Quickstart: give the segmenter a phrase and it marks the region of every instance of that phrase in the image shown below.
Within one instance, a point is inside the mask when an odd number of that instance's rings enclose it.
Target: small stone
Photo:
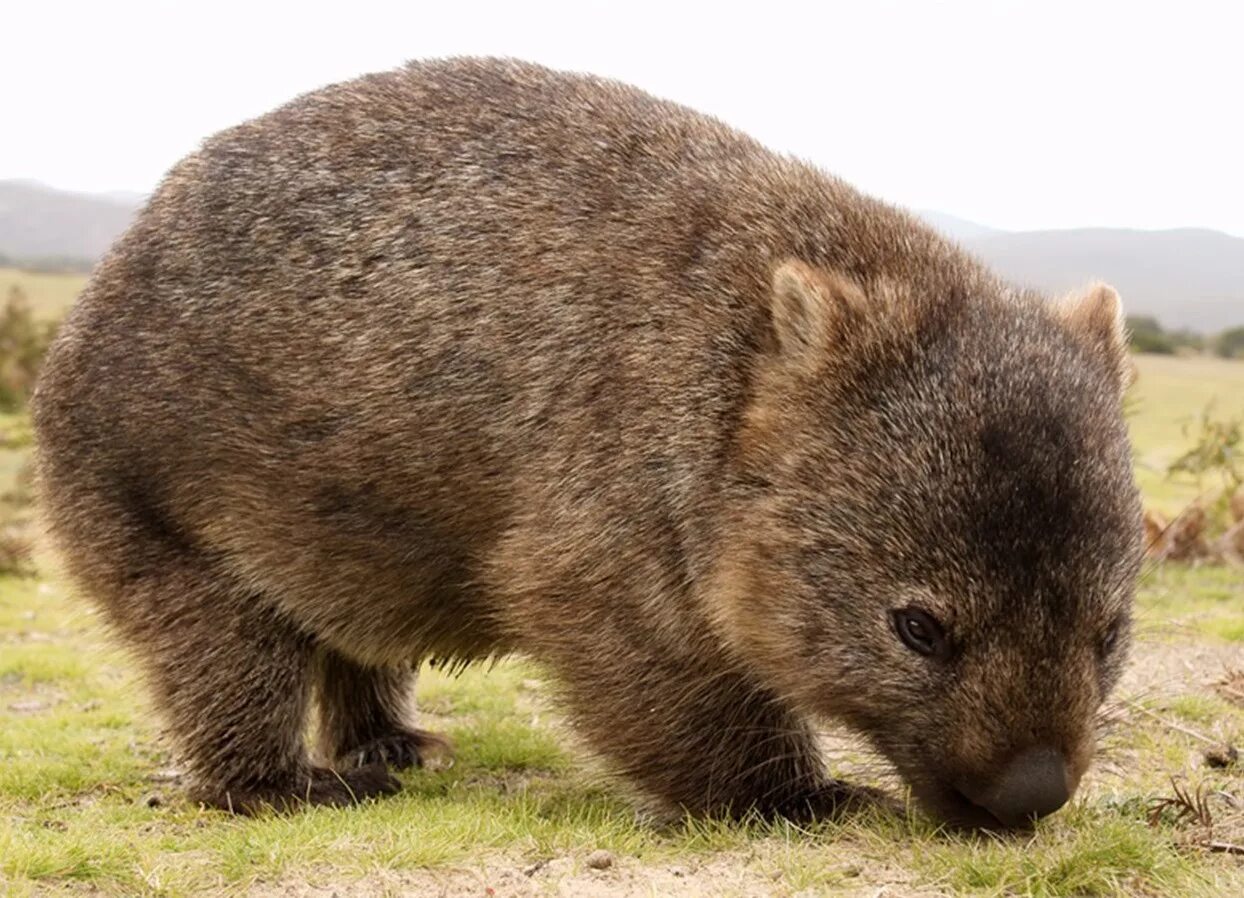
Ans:
[[[614,862],[614,857],[608,850],[599,849],[590,853],[585,860],[586,864],[590,869],[602,870],[610,868]]]
[[[26,700],[12,703],[8,705],[8,710],[17,712],[30,713],[45,710],[50,707],[50,703],[45,701],[33,700]]]
[[[1223,769],[1235,766],[1239,759],[1239,751],[1232,745],[1223,745],[1205,750],[1204,757],[1207,764],[1210,768]]]

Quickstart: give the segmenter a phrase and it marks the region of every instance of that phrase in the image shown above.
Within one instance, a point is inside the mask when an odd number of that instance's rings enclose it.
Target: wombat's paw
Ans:
[[[391,795],[399,791],[401,786],[384,764],[373,763],[342,771],[315,769],[305,794],[305,801],[309,804],[343,806],[358,803],[366,799]]]
[[[447,760],[453,754],[448,740],[441,735],[421,730],[404,728],[398,732],[375,740],[346,753],[342,760],[346,767],[362,767],[374,764],[381,764],[399,770],[422,766],[432,758]]]
[[[823,785],[806,800],[796,804],[783,815],[797,820],[820,819],[837,819],[847,815],[871,812],[904,817],[906,810],[905,804],[879,789],[851,784],[836,780],[831,780]]]
[[[199,788],[197,796],[204,805],[244,815],[252,815],[265,811],[287,812],[307,806],[347,806],[372,798],[395,794],[400,788],[400,784],[383,764],[372,764],[340,772],[322,768],[313,768],[307,773],[292,779],[286,787],[270,786],[246,789],[228,789],[212,790]]]

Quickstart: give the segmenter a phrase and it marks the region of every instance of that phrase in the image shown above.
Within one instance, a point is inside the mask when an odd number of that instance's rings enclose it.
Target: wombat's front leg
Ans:
[[[809,724],[774,695],[759,688],[724,659],[703,660],[666,651],[639,652],[634,645],[611,659],[585,652],[583,669],[564,670],[575,662],[565,658],[562,674],[567,683],[573,718],[588,741],[649,792],[675,806],[697,814],[736,817],[752,812],[801,820],[832,816],[877,804],[896,806],[879,792],[830,780]]]

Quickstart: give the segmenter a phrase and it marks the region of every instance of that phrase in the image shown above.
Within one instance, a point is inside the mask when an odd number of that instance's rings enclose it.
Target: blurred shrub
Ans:
[[[1172,339],[1165,332],[1155,318],[1144,316],[1128,316],[1127,321],[1131,349],[1136,352],[1164,354],[1173,354],[1175,350],[1175,345]]]
[[[1182,473],[1190,474],[1200,483],[1207,477],[1216,478],[1228,496],[1244,484],[1244,417],[1215,417],[1212,401],[1204,408],[1196,421],[1185,423],[1184,436],[1192,441],[1192,447],[1168,466],[1168,475]]]
[[[0,526],[0,575],[31,576],[35,571],[32,559],[33,553],[33,545],[30,538],[28,528],[11,525]]]
[[[1135,352],[1165,354],[1174,354],[1178,352],[1199,352],[1205,349],[1205,339],[1201,336],[1186,330],[1168,331],[1153,316],[1129,316],[1126,320],[1131,349]]]
[[[1244,359],[1244,326],[1227,329],[1219,334],[1214,342],[1215,353],[1224,358],[1237,359]]]
[[[14,411],[24,407],[32,392],[43,357],[55,334],[56,324],[38,321],[34,316],[29,303],[22,289],[14,284],[10,289],[0,312],[0,411]]]

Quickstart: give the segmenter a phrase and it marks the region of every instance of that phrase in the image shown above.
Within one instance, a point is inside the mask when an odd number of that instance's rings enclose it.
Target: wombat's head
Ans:
[[[969,825],[1017,826],[1060,808],[1074,792],[1092,754],[1098,708],[1119,676],[1129,642],[1133,590],[1141,555],[1141,515],[1120,401],[1130,374],[1117,295],[1102,285],[1059,307],[1005,290],[981,274],[958,284],[857,283],[796,261],[777,268],[771,296],[773,332],[740,437],[736,503],[715,587],[714,612],[729,644],[777,691],[807,709],[843,719],[864,733],[895,764],[923,805],[942,818]]]

